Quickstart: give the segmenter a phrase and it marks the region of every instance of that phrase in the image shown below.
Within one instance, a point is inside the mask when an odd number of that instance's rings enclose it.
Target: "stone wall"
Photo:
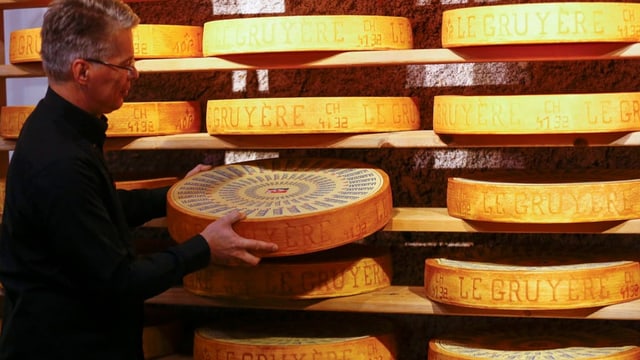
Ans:
[[[304,70],[280,70],[240,72],[222,71],[170,74],[142,74],[128,101],[196,100],[201,102],[204,111],[208,99],[302,96],[410,96],[418,99],[423,129],[432,129],[433,96],[448,94],[479,95],[608,92],[637,91],[640,81],[637,71],[640,62],[633,60],[619,61],[531,61],[464,64],[362,67]],[[582,146],[550,147],[524,146],[496,147],[459,147],[432,149],[342,149],[282,150],[280,156],[323,156],[362,160],[380,167],[390,175],[395,207],[445,207],[447,177],[498,169],[514,170],[595,169],[639,169],[638,147],[590,147]],[[440,48],[440,22],[442,11],[460,6],[483,5],[484,2],[400,0],[296,0],[240,2],[216,0],[167,0],[131,4],[144,23],[200,25],[209,20],[266,15],[275,8],[278,15],[304,15],[355,14],[404,16],[412,20],[415,48]],[[540,252],[548,254],[558,250],[571,252],[594,251],[604,248],[620,248],[637,257],[640,246],[634,235],[517,234],[416,233],[379,233],[364,241],[391,247],[395,265],[394,285],[421,285],[425,258],[451,256],[473,257],[486,255]],[[446,316],[381,315],[397,322],[401,332],[400,340],[401,360],[425,359],[428,339],[445,331],[462,329],[472,325],[485,325],[496,328],[509,326],[522,327],[558,323],[569,328],[580,320],[497,318]],[[197,161],[220,164],[224,162],[224,151],[164,151],[126,151],[109,153],[110,164],[119,178],[185,174]],[[189,308],[178,309],[187,321],[187,330],[205,321],[232,321],[238,319],[273,319],[279,316],[310,317],[318,314],[294,312]],[[253,3],[259,14],[233,13],[234,4]],[[342,314],[325,314],[341,322]],[[638,322],[629,321],[624,324],[638,328]],[[515,2],[491,1],[492,4]]]

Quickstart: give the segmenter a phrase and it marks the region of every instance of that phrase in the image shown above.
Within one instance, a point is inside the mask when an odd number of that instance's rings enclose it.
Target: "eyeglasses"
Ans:
[[[122,65],[118,65],[110,63],[97,59],[90,58],[86,58],[85,61],[91,62],[107,66],[113,68],[117,69],[126,70],[128,74],[128,76],[133,77],[137,76],[137,70],[134,65],[130,65],[126,66]]]

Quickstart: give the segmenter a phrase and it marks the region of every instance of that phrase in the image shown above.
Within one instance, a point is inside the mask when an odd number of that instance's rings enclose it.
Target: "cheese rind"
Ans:
[[[486,134],[490,135],[501,134],[511,135],[530,134],[604,133],[639,131],[640,127],[640,93],[634,92],[625,93],[575,94],[533,95],[473,96],[442,95],[434,97],[433,128],[436,133],[445,134]]]
[[[280,52],[337,51],[408,49],[413,46],[412,28],[408,18],[387,16],[333,15],[308,15],[304,16],[278,16],[230,19],[209,21],[204,24],[203,39],[203,56]]]
[[[533,310],[570,309],[604,306],[634,300],[640,298],[640,264],[635,261],[619,261],[547,266],[521,265],[440,259],[425,259],[424,284],[427,297],[435,301],[448,304],[468,307],[490,309]]]
[[[517,4],[468,7],[443,11],[441,39],[443,48],[451,48],[469,46],[503,45],[514,44],[535,44],[613,42],[630,43],[640,41],[640,30],[635,19],[640,18],[640,4],[616,2],[557,2],[551,3]]]
[[[419,129],[421,123],[419,111],[413,99],[406,97],[302,97],[296,98],[233,99],[229,100],[208,100],[207,105],[206,123],[208,133],[212,135],[231,134],[235,135],[274,134],[354,133],[403,131]]]

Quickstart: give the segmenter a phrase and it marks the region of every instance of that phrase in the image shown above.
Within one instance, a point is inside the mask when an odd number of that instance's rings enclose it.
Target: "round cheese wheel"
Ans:
[[[392,207],[391,191],[388,176],[385,172],[369,165],[349,160],[313,158],[294,158],[290,159],[264,159],[217,167],[182,180],[172,186],[168,193],[167,223],[169,232],[176,241],[182,242],[201,232],[208,224],[234,209],[246,213],[246,218],[234,224],[235,231],[245,237],[273,242],[279,245],[279,250],[267,256],[297,255],[332,248],[359,240],[381,229],[390,219]]]
[[[447,208],[449,215],[467,220],[512,223],[571,223],[617,221],[633,219],[640,217],[640,178],[636,178],[638,173],[631,171],[616,171],[598,172],[586,171],[540,173],[524,172],[509,174],[496,172],[466,177],[453,177],[448,179],[447,196]]]
[[[122,107],[106,115],[108,119],[107,137],[152,136],[200,132],[201,122],[199,103],[194,101],[169,101],[165,102],[125,102]],[[0,113],[0,136],[7,139],[17,139],[25,120],[36,106],[2,106]]]
[[[625,93],[534,95],[474,96],[464,96],[446,95],[434,97],[433,128],[436,133],[449,134],[540,134],[628,132],[640,130],[640,92]]]
[[[301,299],[326,298],[359,294],[391,286],[392,271],[391,256],[388,250],[360,244],[348,244],[340,247],[311,254],[286,257],[264,259],[255,267],[228,267],[211,265],[207,268],[187,275],[183,281],[185,289],[198,295],[219,297]]]
[[[41,61],[40,54],[41,46],[40,27],[36,28],[30,28],[17,30],[10,32],[9,45],[9,62],[13,64],[31,62],[37,62]]]
[[[640,358],[640,335],[637,331],[621,327],[600,324],[596,325],[574,325],[562,327],[546,324],[542,326],[523,326],[505,330],[493,328],[489,329],[466,330],[459,334],[443,335],[429,340],[428,358],[442,360],[494,359],[498,360],[517,359],[552,360],[562,359],[571,360],[634,360]]]
[[[442,20],[442,46],[446,48],[491,45],[575,43],[604,42],[609,43],[613,42],[630,43],[640,41],[640,31],[636,22],[640,15],[640,4],[616,2],[556,2],[551,3],[517,4],[467,7],[443,11]]]
[[[516,265],[519,263],[494,263],[445,259],[425,259],[424,284],[427,298],[446,304],[478,308],[536,310],[569,309],[595,307],[620,303],[640,298],[640,263],[633,261],[622,261],[583,263],[564,265]]]
[[[270,322],[245,322],[237,326],[222,325],[196,328],[193,349],[194,360],[202,360],[214,358],[225,359],[369,359],[389,360],[396,359],[396,344],[394,331],[386,322],[374,321],[345,322],[341,323],[325,321],[278,321],[277,326]]]
[[[148,24],[140,24],[132,30],[135,59],[167,58],[202,57],[202,40],[203,26]],[[41,28],[29,28],[14,31],[10,33],[9,61],[13,64],[29,62],[40,62],[41,37],[40,32]]]
[[[410,49],[413,45],[412,27],[408,18],[383,16],[336,15],[309,15],[305,16],[278,16],[231,19],[209,21],[204,24],[203,39],[203,56],[278,52],[341,51],[403,49]]]
[[[230,100],[208,100],[207,105],[206,125],[208,133],[213,135],[226,134],[295,134],[384,132],[420,129],[420,115],[416,103],[409,97],[302,97],[295,98],[234,99]]]

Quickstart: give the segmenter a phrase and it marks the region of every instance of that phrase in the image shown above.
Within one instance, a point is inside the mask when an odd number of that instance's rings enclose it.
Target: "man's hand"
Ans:
[[[191,170],[186,174],[185,178],[192,176],[198,173],[203,171],[207,171],[212,169],[212,165],[198,164]]]
[[[277,245],[273,243],[245,238],[237,234],[232,227],[234,223],[245,218],[245,215],[235,210],[210,224],[200,233],[205,239],[209,245],[211,254],[211,263],[222,265],[258,265],[262,255],[274,252],[278,250]]]

